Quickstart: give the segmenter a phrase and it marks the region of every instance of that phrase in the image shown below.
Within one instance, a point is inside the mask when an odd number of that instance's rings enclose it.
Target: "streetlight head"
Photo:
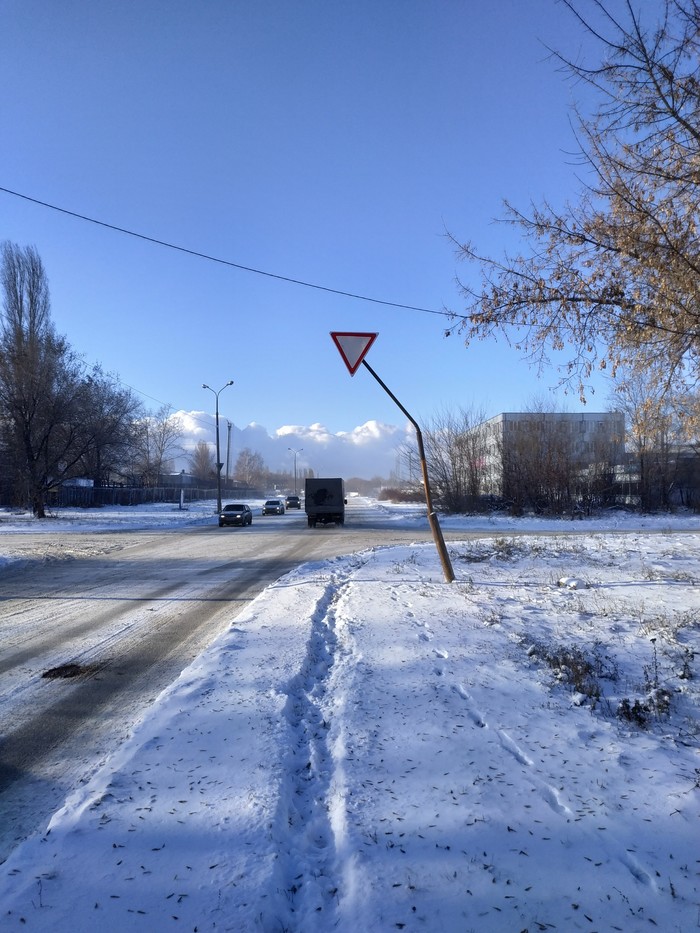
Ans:
[[[233,380],[229,380],[226,385],[229,386],[234,384],[234,382]]]
[[[210,389],[210,385],[209,387],[208,385],[203,383],[201,388]]]

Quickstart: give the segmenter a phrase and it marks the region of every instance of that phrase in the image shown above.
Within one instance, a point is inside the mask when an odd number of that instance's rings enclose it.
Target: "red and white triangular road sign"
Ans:
[[[377,333],[337,332],[331,332],[331,336],[335,343],[351,375],[354,375],[377,336]]]

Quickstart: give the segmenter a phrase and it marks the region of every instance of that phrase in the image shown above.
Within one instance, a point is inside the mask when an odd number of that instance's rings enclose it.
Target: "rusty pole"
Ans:
[[[428,514],[428,519],[436,546],[441,562],[446,583],[453,582],[455,577],[440,525],[433,508],[424,447],[422,433],[416,421],[366,361],[363,359],[362,364],[370,373],[406,416],[415,428]]]

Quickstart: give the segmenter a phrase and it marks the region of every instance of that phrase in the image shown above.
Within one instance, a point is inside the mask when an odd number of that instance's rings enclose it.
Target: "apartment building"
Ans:
[[[481,443],[484,484],[484,492],[499,496],[509,494],[504,485],[509,468],[526,455],[530,462],[540,456],[544,467],[545,460],[558,451],[581,470],[603,463],[615,465],[624,462],[625,442],[625,420],[622,412],[585,412],[569,413],[547,412],[504,412],[482,423],[477,430],[481,436]]]

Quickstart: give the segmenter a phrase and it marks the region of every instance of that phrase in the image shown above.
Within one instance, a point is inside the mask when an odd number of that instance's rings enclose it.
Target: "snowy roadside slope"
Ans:
[[[700,920],[700,831],[697,687],[693,706],[677,705],[695,728],[695,748],[678,746],[678,729],[631,730],[581,704],[583,699],[565,687],[552,692],[552,671],[541,667],[528,650],[533,642],[601,644],[611,666],[628,664],[621,677],[632,677],[650,651],[647,638],[632,634],[641,620],[634,615],[626,626],[621,594],[607,604],[618,617],[618,646],[604,643],[610,626],[597,627],[596,614],[557,584],[561,569],[576,563],[578,572],[610,579],[590,591],[595,608],[618,587],[617,558],[645,549],[640,539],[618,544],[600,567],[598,543],[588,562],[579,543],[561,542],[560,557],[545,558],[553,542],[508,543],[514,552],[503,561],[491,541],[460,549],[467,565],[475,567],[454,601],[444,602],[440,583],[427,582],[426,570],[435,568],[428,552],[415,549],[378,575],[370,562],[355,575],[356,599],[350,597],[337,613],[362,646],[363,661],[355,670],[355,711],[345,739],[348,825],[364,895],[348,907],[344,930],[420,929],[453,931],[568,930],[688,930]],[[395,603],[393,628],[380,625],[387,599]],[[636,594],[627,610],[639,611]]]
[[[515,930],[691,930],[698,925],[700,898],[698,695],[700,640],[699,535],[632,535],[561,538],[491,539],[450,546],[458,581],[445,585],[433,546],[382,548],[301,568],[266,590],[219,640],[162,696],[131,741],[54,817],[48,835],[28,841],[0,868],[0,916],[4,929],[41,931],[152,930],[379,933],[392,930],[497,933]],[[644,730],[614,716],[621,698],[645,698],[650,676],[670,691],[669,715],[651,718]],[[591,690],[574,680],[577,652],[591,661]],[[571,664],[552,666],[565,647]]]
[[[155,703],[151,714],[89,784],[71,797],[52,820],[45,838],[30,840],[2,866],[0,885],[0,915],[20,929],[93,930],[154,929],[153,923],[184,921],[186,930],[206,920],[212,930],[241,883],[252,901],[264,895],[277,858],[270,828],[286,778],[282,758],[287,753],[279,737],[285,718],[288,684],[297,676],[307,649],[309,622],[316,599],[324,599],[324,584],[299,588],[280,586],[275,590],[273,613],[261,600],[253,603],[226,635],[215,642]]]

